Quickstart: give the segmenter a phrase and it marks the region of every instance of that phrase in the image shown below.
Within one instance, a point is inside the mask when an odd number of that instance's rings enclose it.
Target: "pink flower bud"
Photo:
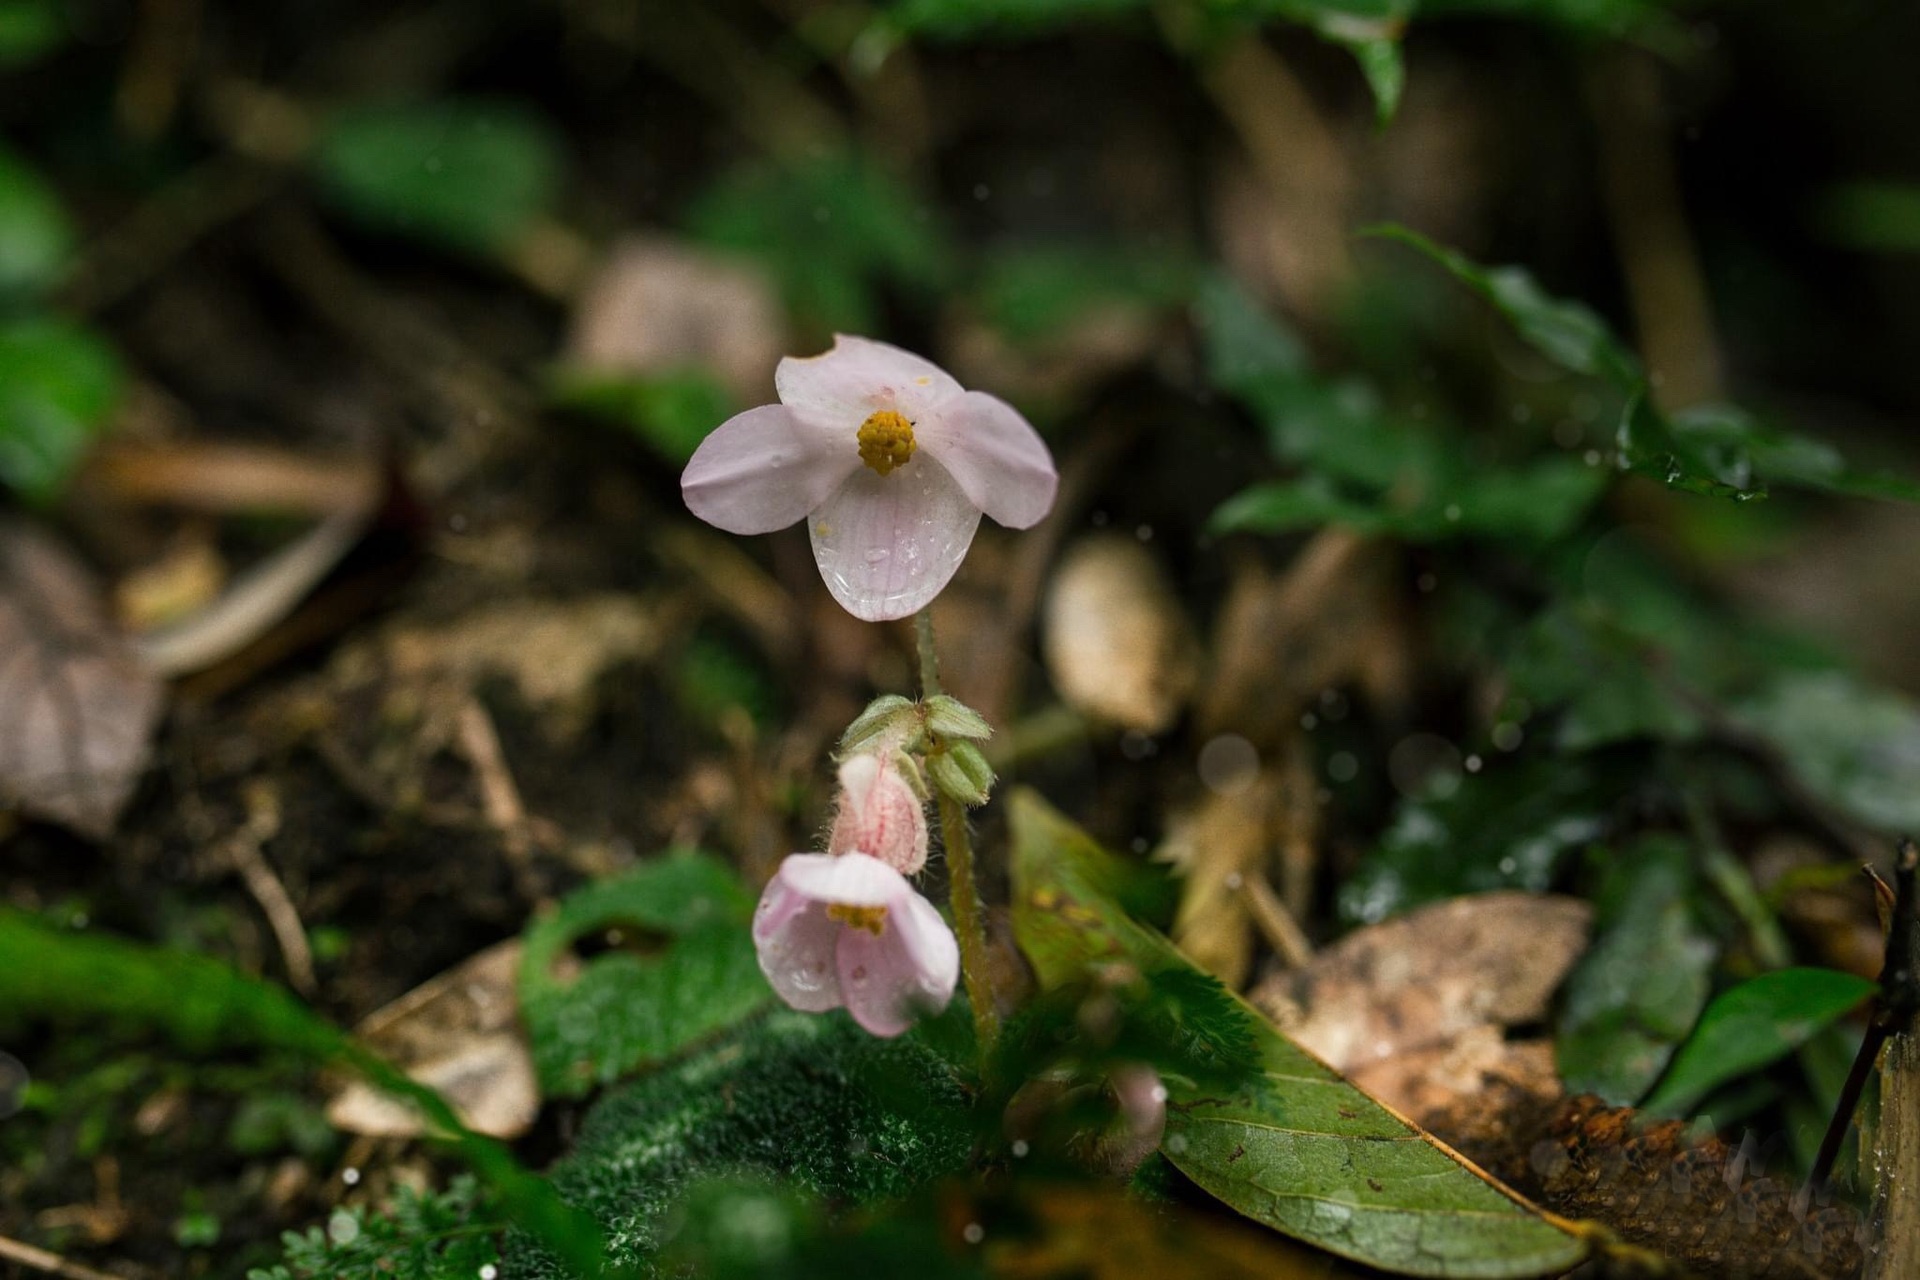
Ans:
[[[865,1031],[888,1038],[903,1033],[919,1013],[943,1009],[952,998],[960,969],[956,939],[936,909],[891,866],[862,852],[841,855],[794,854],[786,858],[763,894],[752,927],[760,965],[777,994],[792,1008],[813,1013],[844,1006]]]
[[[925,865],[929,846],[928,826],[921,798],[901,774],[899,765],[890,757],[877,753],[861,753],[846,758],[839,767],[840,790],[838,806],[827,844],[829,854],[863,853],[881,861],[903,875],[914,875]]]

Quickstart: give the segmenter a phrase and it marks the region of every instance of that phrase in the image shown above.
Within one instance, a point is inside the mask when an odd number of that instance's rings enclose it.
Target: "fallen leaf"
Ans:
[[[1478,1090],[1487,1075],[1551,1094],[1559,1091],[1547,1041],[1508,1043],[1501,1029],[1543,1021],[1551,997],[1587,944],[1592,908],[1578,898],[1500,891],[1452,899],[1355,932],[1318,954],[1306,969],[1277,976],[1256,988],[1250,998],[1290,1037],[1389,1105],[1418,1117],[1429,1115]]]
[[[151,740],[163,706],[163,687],[111,621],[93,576],[57,541],[25,523],[0,522],[0,724],[0,804],[104,840],[112,831],[149,758]]]
[[[763,275],[750,266],[689,245],[660,237],[632,236],[615,244],[581,293],[565,353],[570,364],[598,373],[659,374],[698,368],[714,374],[744,404],[758,404],[771,399],[771,372],[786,348],[785,324],[777,293]]]
[[[1172,864],[1181,878],[1181,897],[1173,928],[1174,943],[1196,964],[1237,990],[1245,983],[1253,963],[1253,922],[1242,887],[1248,878],[1262,873],[1274,850],[1284,818],[1283,779],[1274,772],[1262,772],[1252,784],[1225,794],[1210,793],[1193,808],[1170,818],[1164,840],[1153,857]]]
[[[495,1138],[514,1139],[528,1130],[540,1106],[533,1062],[518,1016],[517,982],[521,959],[521,941],[511,939],[487,949],[368,1016],[355,1031],[362,1041],[417,1081],[442,1093],[468,1127]],[[419,1113],[400,1100],[356,1078],[337,1089],[327,1107],[327,1119],[339,1130],[375,1136],[413,1137],[426,1131]]]
[[[1159,562],[1135,539],[1113,534],[1084,540],[1064,554],[1043,609],[1044,654],[1048,673],[1064,702],[1079,711],[1139,733],[1158,733],[1170,727],[1189,701],[1198,679],[1197,646],[1190,623]]]

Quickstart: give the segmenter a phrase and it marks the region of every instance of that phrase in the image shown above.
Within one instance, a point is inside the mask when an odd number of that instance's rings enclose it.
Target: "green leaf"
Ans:
[[[665,460],[682,467],[709,433],[736,411],[731,395],[709,371],[694,369],[648,376],[607,374],[561,368],[549,380],[549,397],[555,404],[625,428],[654,449]]]
[[[0,306],[14,299],[39,293],[58,280],[74,247],[74,232],[56,194],[38,173],[7,148],[0,146]]]
[[[1192,294],[1194,274],[1189,264],[1170,255],[1077,245],[1053,245],[997,252],[988,259],[975,299],[986,321],[1016,343],[1033,344],[1069,327],[1092,310],[1132,306],[1156,311],[1183,304]]]
[[[780,285],[790,309],[807,324],[821,331],[873,332],[878,329],[882,291],[892,288],[926,294],[949,281],[956,255],[930,204],[870,161],[849,154],[833,153],[799,164],[753,166],[731,176],[703,195],[690,210],[689,229],[698,240],[763,262]]]
[[[412,1104],[491,1188],[510,1217],[553,1247],[581,1274],[599,1275],[605,1246],[596,1223],[563,1203],[545,1180],[524,1170],[501,1144],[467,1130],[441,1096],[385,1062],[277,986],[242,975],[208,957],[159,949],[96,934],[57,929],[22,911],[0,908],[0,1024],[29,1017],[69,1022],[84,1017],[161,1028],[191,1052],[233,1047],[282,1050],[312,1062],[350,1067],[384,1090]]]
[[[688,1188],[718,1176],[772,1176],[788,1189],[864,1204],[893,1200],[962,1167],[975,1138],[967,1096],[946,1061],[927,1048],[920,1029],[892,1041],[868,1036],[840,1012],[820,1016],[776,1008],[681,1060],[610,1092],[588,1115],[575,1147],[553,1170],[554,1184],[568,1201],[604,1224],[614,1248],[614,1262],[646,1268],[669,1235]],[[577,1280],[548,1253],[518,1235],[509,1239],[504,1274],[535,1280]]]
[[[1499,311],[1522,338],[1553,362],[1570,371],[1596,377],[1630,393],[1638,391],[1646,382],[1639,361],[1614,335],[1602,319],[1583,304],[1556,299],[1543,290],[1528,271],[1516,266],[1485,267],[1404,227],[1386,225],[1369,228],[1365,234],[1406,244],[1434,261]]]
[[[1843,184],[1830,191],[1822,202],[1819,221],[1830,239],[1847,247],[1878,253],[1920,253],[1920,183],[1862,183]]]
[[[1613,1105],[1632,1105],[1647,1092],[1693,1026],[1708,998],[1717,948],[1698,923],[1693,902],[1698,889],[1689,847],[1670,836],[1652,836],[1624,849],[1601,853],[1606,874],[1595,896],[1597,937],[1562,989],[1555,1058],[1569,1094],[1594,1093]]]
[[[1262,1074],[1238,1090],[1204,1089],[1170,1078],[1164,1156],[1196,1184],[1256,1221],[1347,1258],[1406,1274],[1448,1277],[1535,1276],[1570,1268],[1587,1253],[1584,1243],[1357,1090],[1246,1008],[1259,1046]],[[1100,887],[1125,875],[1117,860],[1031,792],[1022,789],[1012,799],[1014,929],[1044,989],[1071,986],[1093,972],[1121,967],[1150,975],[1193,968],[1164,938],[1133,921]]]
[[[1456,15],[1483,14],[1544,23],[1582,34],[1622,38],[1653,28],[1671,17],[1657,0],[1421,0],[1420,9],[1422,18]]]
[[[60,0],[0,0],[0,69],[21,67],[39,59],[66,41],[68,34]]]
[[[1038,35],[1081,23],[1098,21],[1146,11],[1151,0],[899,0],[885,11],[892,26],[901,33],[951,39],[976,38],[983,35],[1022,36]]]
[[[1852,1010],[1875,991],[1875,983],[1855,975],[1825,969],[1793,968],[1760,975],[1715,997],[1644,1107],[1648,1112],[1684,1116],[1716,1088],[1779,1059]]]
[[[1525,700],[1535,712],[1559,712],[1554,742],[1564,751],[1582,751],[1638,738],[1680,742],[1698,739],[1705,727],[1699,713],[1677,691],[1661,684],[1649,669],[1647,651],[1619,628],[1609,626],[1601,611],[1577,602],[1562,600],[1550,606],[1525,627],[1503,664],[1512,696]]]
[[[0,327],[0,480],[27,501],[42,505],[57,498],[120,397],[122,375],[119,359],[105,343],[89,331],[58,320],[28,320]]]
[[[1343,918],[1356,923],[1374,922],[1441,898],[1505,888],[1545,891],[1569,853],[1605,835],[1616,801],[1615,786],[1589,758],[1557,756],[1502,764],[1483,773],[1441,778],[1427,794],[1404,801],[1375,849],[1339,889],[1339,906]]]
[[[646,863],[619,878],[586,887],[569,896],[554,913],[533,923],[526,935],[520,982],[521,1007],[543,1091],[552,1096],[577,1096],[736,1023],[767,1002],[771,994],[760,972],[750,934],[753,901],[726,865],[705,854],[683,850]],[[575,942],[617,931],[624,942],[655,947],[653,955],[615,949],[586,961],[570,981],[558,976],[557,965]]]
[[[556,197],[563,165],[559,142],[543,121],[513,103],[481,100],[447,100],[420,104],[353,107],[329,119],[312,157],[324,194],[349,214],[373,226],[464,252],[487,255],[507,247],[550,209]]]
[[[1783,673],[1757,695],[1732,708],[1736,723],[1767,740],[1793,773],[1810,791],[1859,821],[1889,833],[1920,831],[1920,708],[1898,694],[1873,688],[1840,671]]]

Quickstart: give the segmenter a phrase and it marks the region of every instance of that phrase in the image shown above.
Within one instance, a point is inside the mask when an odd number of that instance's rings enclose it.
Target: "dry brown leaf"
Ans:
[[[1044,655],[1050,677],[1065,703],[1084,713],[1142,733],[1157,733],[1169,727],[1185,707],[1198,681],[1197,646],[1190,623],[1159,562],[1136,540],[1120,534],[1088,538],[1067,551],[1057,571],[1043,610]]]
[[[1539,1055],[1547,1046],[1507,1042],[1499,1030],[1544,1019],[1552,995],[1585,947],[1593,919],[1591,905],[1576,898],[1502,891],[1455,898],[1355,932],[1318,955],[1307,969],[1260,983],[1251,997],[1289,1035],[1372,1094],[1418,1118],[1476,1091],[1489,1075],[1531,1090],[1556,1088],[1549,1057],[1544,1073]]]
[[[742,403],[759,403],[772,399],[771,373],[786,347],[785,323],[778,298],[769,281],[752,267],[673,240],[637,235],[616,243],[582,291],[566,349],[569,362],[599,372],[654,374],[697,367],[712,370]]]
[[[1266,770],[1248,785],[1226,794],[1209,794],[1195,807],[1170,819],[1164,840],[1153,856],[1174,866],[1181,879],[1181,897],[1173,928],[1173,941],[1189,959],[1231,987],[1239,989],[1248,977],[1253,961],[1253,923],[1242,887],[1250,876],[1261,874],[1278,842],[1284,813],[1282,776]]]
[[[370,1015],[355,1031],[366,1044],[416,1080],[442,1093],[469,1127],[502,1140],[516,1138],[529,1128],[539,1108],[538,1084],[518,1016],[517,983],[521,952],[519,939],[510,939],[478,954]],[[364,1135],[410,1137],[425,1132],[420,1116],[410,1106],[357,1079],[339,1086],[329,1103],[326,1116],[336,1128]]]
[[[92,575],[69,552],[47,535],[22,522],[0,522],[0,725],[0,805],[60,823],[96,839],[109,835],[149,759],[150,744],[163,704],[163,687],[111,621]]]

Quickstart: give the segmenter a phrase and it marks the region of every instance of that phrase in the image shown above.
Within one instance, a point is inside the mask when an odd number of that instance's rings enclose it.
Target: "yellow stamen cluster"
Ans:
[[[912,424],[897,411],[883,410],[871,414],[860,426],[857,439],[862,462],[882,476],[905,464],[911,459],[916,447]]]
[[[884,906],[865,906],[849,904],[833,903],[827,906],[827,914],[829,918],[869,932],[877,937],[883,933],[888,909]]]

